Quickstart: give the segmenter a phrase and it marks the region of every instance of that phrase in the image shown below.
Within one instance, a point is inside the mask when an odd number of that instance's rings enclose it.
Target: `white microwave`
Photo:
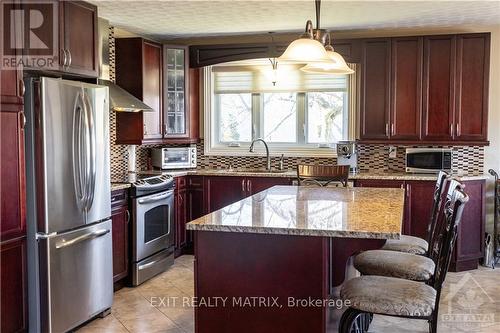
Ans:
[[[152,161],[153,167],[164,169],[175,169],[196,168],[197,163],[196,152],[196,147],[176,147],[172,148],[152,148]]]
[[[432,148],[406,148],[406,172],[413,173],[436,173],[442,170],[447,171],[451,171],[452,167],[452,149]]]

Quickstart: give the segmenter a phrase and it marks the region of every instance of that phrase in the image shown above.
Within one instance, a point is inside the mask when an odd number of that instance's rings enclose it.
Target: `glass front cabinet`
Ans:
[[[184,46],[178,46],[164,45],[164,62],[164,106],[163,110],[164,116],[164,128],[163,130],[165,138],[173,139],[178,138],[180,139],[189,137],[189,107],[188,103],[189,99],[188,90],[189,85],[188,78],[188,48]]]

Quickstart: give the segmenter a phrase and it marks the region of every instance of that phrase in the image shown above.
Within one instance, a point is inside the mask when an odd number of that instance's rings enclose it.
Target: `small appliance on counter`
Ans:
[[[357,154],[355,145],[355,141],[339,141],[337,144],[337,165],[350,165],[350,173],[357,173]]]
[[[406,172],[411,173],[436,173],[442,170],[450,172],[452,168],[452,149],[436,148],[406,148]]]
[[[152,161],[153,167],[165,170],[168,169],[177,169],[196,168],[197,163],[196,154],[196,146],[188,146],[190,147],[153,148],[151,153],[152,157]]]

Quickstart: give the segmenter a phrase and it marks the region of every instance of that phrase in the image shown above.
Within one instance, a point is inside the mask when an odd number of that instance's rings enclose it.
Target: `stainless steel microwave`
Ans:
[[[406,148],[406,172],[413,173],[438,173],[440,170],[451,171],[452,165],[452,149],[432,148]]]
[[[174,148],[156,148],[152,149],[152,163],[154,167],[164,169],[175,169],[196,168],[197,163],[196,154],[196,147],[176,147]]]

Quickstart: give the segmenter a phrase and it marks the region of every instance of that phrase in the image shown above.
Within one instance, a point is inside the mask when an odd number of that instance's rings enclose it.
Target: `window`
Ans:
[[[206,68],[204,73],[205,91],[205,153],[216,155],[249,155],[248,146],[253,139],[262,138],[268,143],[273,154],[285,153],[289,156],[334,156],[335,143],[354,137],[352,129],[354,109],[354,77],[304,73],[299,70],[300,66],[294,65],[282,65],[276,85],[272,85],[272,75],[269,75],[270,66],[262,65],[251,63],[225,64]]]

